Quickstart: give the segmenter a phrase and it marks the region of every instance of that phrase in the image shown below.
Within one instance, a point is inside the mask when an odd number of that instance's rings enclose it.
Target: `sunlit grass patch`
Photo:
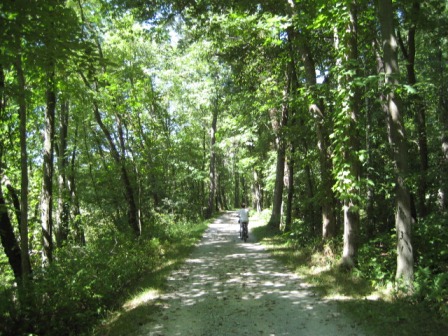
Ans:
[[[313,291],[321,297],[337,301],[344,314],[351,316],[365,331],[367,335],[439,335],[446,334],[448,327],[447,321],[432,313],[427,305],[418,303],[410,298],[401,298],[394,295],[393,287],[388,285],[382,286],[375,285],[369,278],[360,276],[363,273],[356,269],[350,272],[338,267],[341,253],[341,242],[330,242],[323,246],[321,241],[313,241],[303,244],[291,235],[282,233],[265,226],[259,226],[254,231],[256,236],[275,258],[279,260],[291,270],[300,275],[305,282],[309,284]],[[368,259],[368,254],[363,256]]]
[[[159,297],[160,293],[160,290],[154,289],[148,289],[136,295],[125,303],[122,308],[126,311],[130,311],[142,305],[144,305],[152,302]]]

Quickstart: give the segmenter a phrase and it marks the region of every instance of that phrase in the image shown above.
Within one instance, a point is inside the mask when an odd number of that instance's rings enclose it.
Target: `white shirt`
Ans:
[[[240,223],[241,222],[248,222],[249,220],[249,209],[245,208],[243,208],[239,210]]]

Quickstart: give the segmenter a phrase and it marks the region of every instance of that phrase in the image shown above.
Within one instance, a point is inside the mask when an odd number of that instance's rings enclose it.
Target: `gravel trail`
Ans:
[[[262,336],[299,335],[328,335],[337,336],[364,335],[357,325],[338,311],[336,303],[318,298],[298,276],[290,272],[270,255],[251,235],[247,243],[242,242],[238,237],[238,225],[235,213],[227,212],[212,223],[206,231],[201,241],[181,268],[172,274],[168,281],[168,291],[157,300],[162,311],[151,322],[142,326],[136,335],[162,336],[199,336],[258,335]]]

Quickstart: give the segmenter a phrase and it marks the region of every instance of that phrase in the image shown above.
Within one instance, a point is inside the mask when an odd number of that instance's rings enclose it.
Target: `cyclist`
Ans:
[[[243,238],[242,235],[243,226],[244,222],[247,226],[248,225],[249,219],[249,209],[246,208],[246,204],[244,203],[242,203],[241,208],[238,212],[240,227],[240,236],[241,240]]]

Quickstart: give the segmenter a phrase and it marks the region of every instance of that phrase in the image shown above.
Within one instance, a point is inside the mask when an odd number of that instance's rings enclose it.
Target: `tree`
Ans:
[[[338,94],[336,94],[338,112],[336,117],[334,142],[335,152],[333,157],[337,188],[339,196],[342,200],[343,204],[344,223],[342,263],[344,267],[350,268],[354,267],[359,241],[360,181],[361,176],[359,159],[360,151],[360,144],[358,128],[360,111],[360,92],[354,79],[359,77],[359,72],[357,68],[358,58],[358,4],[354,1],[349,1],[346,12],[341,13],[342,19],[335,28],[335,50],[338,56],[336,62],[337,68],[336,73]]]
[[[279,109],[275,107],[271,109],[270,113],[272,128],[275,135],[275,141],[277,153],[275,175],[275,181],[272,205],[272,212],[268,224],[271,227],[279,230],[282,222],[282,211],[284,182],[284,177],[286,154],[286,147],[287,143],[285,134],[285,130],[287,126],[289,110],[289,98],[291,87],[291,75],[290,71],[286,71],[286,77],[283,92],[283,99],[281,108]]]
[[[216,139],[217,125],[219,105],[219,97],[216,97],[216,101],[212,108],[212,119],[210,129],[210,155],[209,180],[209,191],[208,204],[206,214],[206,218],[211,218],[211,217],[215,210],[216,202],[215,200],[217,192],[217,187],[216,164]]]
[[[407,33],[407,41],[406,44],[398,28],[398,34],[397,38],[399,43],[400,48],[406,61],[407,77],[408,84],[412,87],[414,91],[409,98],[409,104],[415,112],[415,122],[417,133],[417,137],[420,166],[418,174],[418,213],[421,218],[426,217],[428,211],[426,201],[428,185],[427,178],[429,167],[428,146],[427,142],[426,115],[424,101],[419,92],[417,82],[417,78],[415,66],[416,52],[416,35],[418,27],[418,19],[420,16],[420,1],[413,1],[410,10],[404,10],[404,16],[409,22],[409,27]]]
[[[20,237],[21,256],[22,268],[22,278],[25,279],[29,277],[31,273],[29,254],[28,231],[28,186],[29,182],[28,177],[28,164],[27,141],[27,114],[26,91],[26,83],[22,60],[23,55],[22,36],[21,36],[24,23],[24,16],[23,9],[19,8],[16,22],[18,27],[16,33],[13,37],[15,43],[14,48],[16,55],[14,62],[17,77],[18,87],[18,98],[20,126],[19,125],[20,143],[21,183],[20,210],[21,208]]]
[[[396,278],[403,280],[406,285],[410,288],[412,287],[414,262],[413,255],[411,227],[412,223],[411,206],[410,194],[407,186],[408,162],[408,153],[405,135],[405,131],[401,109],[401,102],[399,97],[396,93],[399,72],[397,54],[398,43],[394,33],[393,24],[393,9],[391,0],[378,0],[378,17],[381,28],[382,43],[383,51],[383,69],[385,76],[383,103],[383,107],[387,115],[387,123],[389,134],[389,140],[396,171],[396,215],[395,220],[397,239],[397,263]]]
[[[16,238],[10,217],[8,211],[7,203],[5,199],[2,186],[6,179],[3,172],[3,154],[5,150],[4,140],[3,137],[5,132],[0,130],[0,237],[3,248],[8,258],[9,263],[14,273],[16,279],[19,281],[22,275],[21,252],[19,244]],[[4,69],[0,65],[0,121],[3,125],[7,121],[5,117],[6,101],[4,92],[5,90],[5,82]]]

